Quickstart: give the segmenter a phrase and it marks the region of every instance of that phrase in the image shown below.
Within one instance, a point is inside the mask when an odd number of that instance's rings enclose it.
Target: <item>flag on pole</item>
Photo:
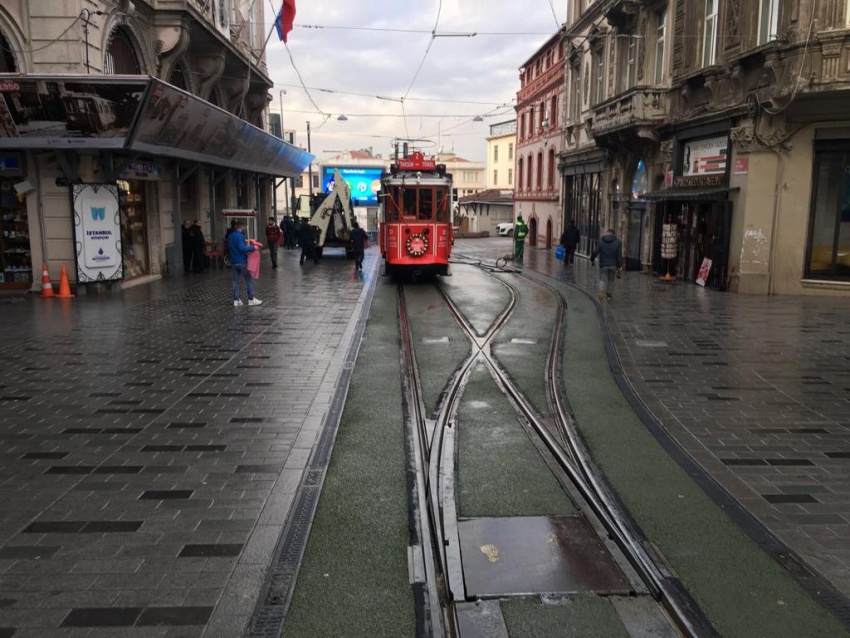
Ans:
[[[296,13],[295,0],[283,0],[281,10],[277,16],[275,26],[280,40],[287,43],[287,36],[293,27],[294,18]]]

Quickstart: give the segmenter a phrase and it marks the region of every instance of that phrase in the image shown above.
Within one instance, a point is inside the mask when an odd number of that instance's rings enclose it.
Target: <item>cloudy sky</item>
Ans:
[[[566,0],[298,0],[294,29],[288,36],[288,50],[273,33],[266,52],[270,78],[275,82],[271,111],[280,111],[280,90],[287,91],[283,98],[283,120],[286,130],[295,130],[297,145],[306,147],[306,122],[311,122],[311,151],[321,160],[340,151],[370,148],[386,158],[391,152],[392,139],[421,139],[413,144],[432,154],[438,146],[471,160],[484,161],[486,150],[485,138],[491,125],[514,118],[513,106],[519,85],[518,68],[566,21]],[[282,0],[264,0],[269,27]],[[477,115],[484,118],[484,122],[471,122]],[[348,121],[336,120],[342,114]]]

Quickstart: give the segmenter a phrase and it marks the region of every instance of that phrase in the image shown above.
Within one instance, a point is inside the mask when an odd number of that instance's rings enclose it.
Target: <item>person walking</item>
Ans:
[[[294,249],[296,246],[296,238],[295,230],[292,218],[288,215],[283,217],[282,228],[284,236],[285,248],[288,249]]]
[[[233,229],[228,238],[228,250],[232,269],[233,291],[233,305],[237,307],[244,305],[241,299],[240,279],[244,277],[249,306],[261,305],[262,301],[254,296],[252,278],[247,269],[247,257],[248,253],[255,251],[256,247],[247,243],[243,233],[244,222],[240,220],[234,220]]]
[[[181,230],[182,252],[184,270],[184,274],[190,274],[191,270],[193,251],[193,247],[190,232],[191,225],[189,220],[183,220]]]
[[[560,239],[560,244],[565,248],[564,265],[567,266],[573,265],[575,253],[580,239],[580,232],[572,220],[570,220]]]
[[[355,220],[352,224],[352,229],[350,233],[350,241],[353,247],[355,263],[355,270],[362,270],[362,266],[363,262],[367,237],[366,233]]]
[[[205,267],[205,254],[206,252],[205,239],[200,220],[195,219],[189,230],[189,236],[192,249],[192,269],[194,273],[202,273]]]
[[[514,260],[520,262],[523,260],[525,239],[528,233],[528,227],[523,219],[522,215],[518,215],[517,219],[514,226]]]
[[[597,256],[599,257],[600,267],[598,281],[598,294],[599,300],[612,299],[612,291],[614,279],[622,270],[622,247],[620,242],[616,237],[613,229],[608,229],[605,234],[600,240],[592,252],[590,259],[592,266]]]
[[[275,221],[274,217],[270,217],[265,231],[271,258],[272,268],[277,269],[277,253],[279,244],[282,242],[283,233]]]
[[[303,265],[306,259],[312,259],[317,266],[319,261],[316,251],[316,236],[315,229],[306,220],[301,222],[299,240],[301,247],[300,265]]]

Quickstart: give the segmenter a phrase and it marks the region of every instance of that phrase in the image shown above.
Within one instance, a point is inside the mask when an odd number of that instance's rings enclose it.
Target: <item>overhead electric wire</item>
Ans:
[[[28,49],[15,49],[10,46],[4,46],[1,38],[0,40],[0,48],[11,53],[24,54],[30,54],[39,52],[61,41],[64,36],[82,19],[82,13],[73,20],[73,21],[63,32],[40,47]]]

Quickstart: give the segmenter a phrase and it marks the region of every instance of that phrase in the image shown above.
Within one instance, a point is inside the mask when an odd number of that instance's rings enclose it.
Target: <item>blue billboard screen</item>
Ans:
[[[324,193],[329,193],[333,188],[334,172],[335,168],[339,171],[344,180],[348,183],[351,191],[351,196],[355,206],[378,206],[377,194],[380,189],[380,180],[383,169],[379,167],[367,167],[363,168],[347,167],[322,167],[322,188]]]

